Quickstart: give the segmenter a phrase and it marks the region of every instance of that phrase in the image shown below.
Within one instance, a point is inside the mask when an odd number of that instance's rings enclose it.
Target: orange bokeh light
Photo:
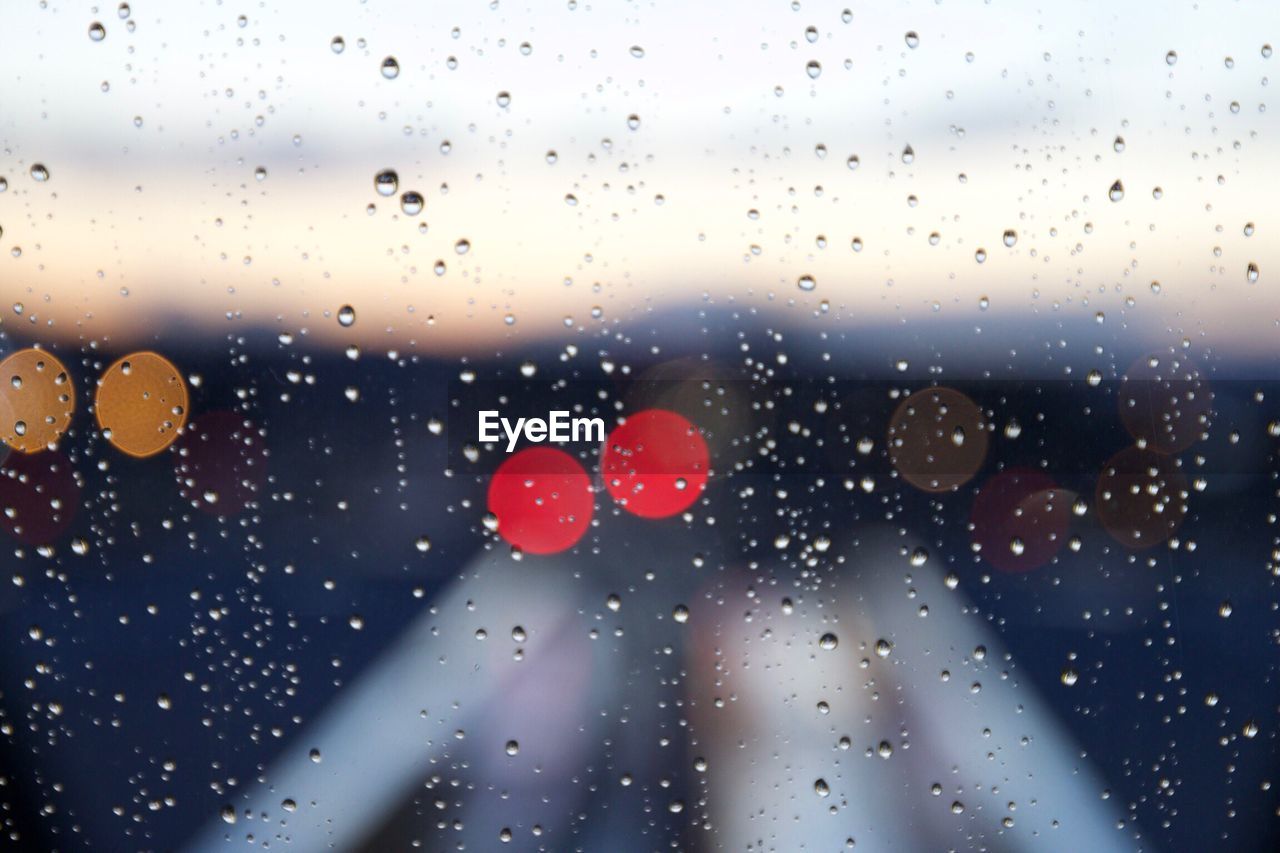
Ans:
[[[64,365],[47,351],[30,348],[12,353],[0,363],[0,441],[23,453],[35,453],[46,449],[62,435],[69,425],[75,406],[74,386]]]
[[[128,455],[141,458],[153,455],[165,449],[176,439],[188,416],[189,398],[187,387],[177,367],[163,357],[153,352],[138,352],[124,357],[110,366],[99,380],[95,403],[96,419],[104,434],[115,447]]]

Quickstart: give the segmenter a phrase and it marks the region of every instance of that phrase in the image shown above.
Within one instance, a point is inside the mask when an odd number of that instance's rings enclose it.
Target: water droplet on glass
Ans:
[[[105,27],[99,22],[94,21],[88,28],[88,33],[91,40],[95,42],[100,42],[104,40],[106,35]]]
[[[396,59],[392,56],[388,56],[381,62],[381,73],[384,78],[390,80],[397,78],[400,72],[400,67]]]
[[[375,188],[379,195],[389,197],[395,194],[399,187],[398,175],[393,169],[384,169],[376,174],[374,180]]]
[[[415,191],[408,191],[401,195],[400,203],[402,211],[407,215],[411,216],[415,216],[421,213],[424,207],[424,200],[421,194]]]
[[[337,318],[340,325],[344,327],[351,327],[356,320],[356,312],[352,305],[344,305],[338,310]]]
[[[1113,202],[1118,202],[1122,200],[1124,196],[1124,188],[1121,181],[1117,179],[1109,189],[1109,199]]]

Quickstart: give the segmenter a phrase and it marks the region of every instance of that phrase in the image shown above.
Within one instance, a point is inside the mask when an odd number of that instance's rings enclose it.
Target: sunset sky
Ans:
[[[1267,83],[1276,63],[1260,41],[1257,4],[1178,5],[1182,13],[1151,21],[1152,4],[923,4],[882,9],[854,4],[846,23],[838,6],[749,2],[727,15],[722,4],[559,4],[551,11],[495,4],[379,2],[306,4],[306,14],[213,2],[179,15],[160,4],[136,2],[123,20],[115,6],[15,3],[0,34],[0,108],[3,325],[25,341],[144,341],[169,323],[220,334],[264,326],[339,345],[352,341],[449,351],[565,336],[567,327],[644,322],[646,313],[709,301],[750,303],[792,319],[836,329],[895,320],[913,325],[1078,321],[1098,314],[1141,335],[1191,337],[1231,351],[1272,353],[1280,309],[1274,241],[1280,161]],[[380,197],[373,176],[388,167],[400,176],[397,195]],[[398,194],[412,189],[426,198],[421,215],[402,214]],[[349,303],[359,321],[345,329],[332,316]],[[388,55],[399,61],[399,77],[385,80],[379,69]],[[1107,198],[1116,179],[1124,184],[1123,200]],[[33,180],[32,165],[47,167],[48,181]]]

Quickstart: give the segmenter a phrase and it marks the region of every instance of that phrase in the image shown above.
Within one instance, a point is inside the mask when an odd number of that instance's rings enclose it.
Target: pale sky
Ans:
[[[1264,57],[1263,44],[1280,38],[1280,6],[1264,3],[891,3],[827,4],[781,2],[509,5],[467,2],[132,3],[127,21],[115,7],[51,2],[9,3],[0,35],[0,229],[3,323],[30,340],[141,339],[174,320],[219,334],[263,325],[339,345],[350,341],[456,351],[565,335],[565,324],[646,323],[646,311],[733,300],[806,319],[825,301],[830,329],[873,323],[1021,323],[1058,314],[1074,320],[1100,313],[1143,334],[1192,336],[1226,351],[1275,352],[1280,266],[1271,235],[1280,227],[1273,184],[1280,160],[1267,79],[1280,59]],[[374,191],[373,175],[387,167],[427,201],[413,218]],[[344,303],[356,307],[357,325],[344,330],[332,316]],[[389,54],[402,68],[394,81],[379,72]],[[29,176],[35,162],[49,169],[45,183]],[[95,20],[107,29],[100,43],[88,35]],[[1107,199],[1118,178],[1125,198]]]

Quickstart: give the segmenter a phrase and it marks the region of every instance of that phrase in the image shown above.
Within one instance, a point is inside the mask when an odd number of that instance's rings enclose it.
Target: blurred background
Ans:
[[[1005,3],[508,5],[410,2],[83,4],[8,3],[0,44],[0,638],[0,848],[19,850],[1259,850],[1276,850],[1280,615],[1276,443],[1280,439],[1274,175],[1280,155],[1268,94],[1280,9],[1261,3],[1014,5]],[[606,419],[609,440],[568,445],[551,461],[476,440],[475,410],[533,417],[559,407]],[[688,429],[645,434],[653,411],[676,413]]]

